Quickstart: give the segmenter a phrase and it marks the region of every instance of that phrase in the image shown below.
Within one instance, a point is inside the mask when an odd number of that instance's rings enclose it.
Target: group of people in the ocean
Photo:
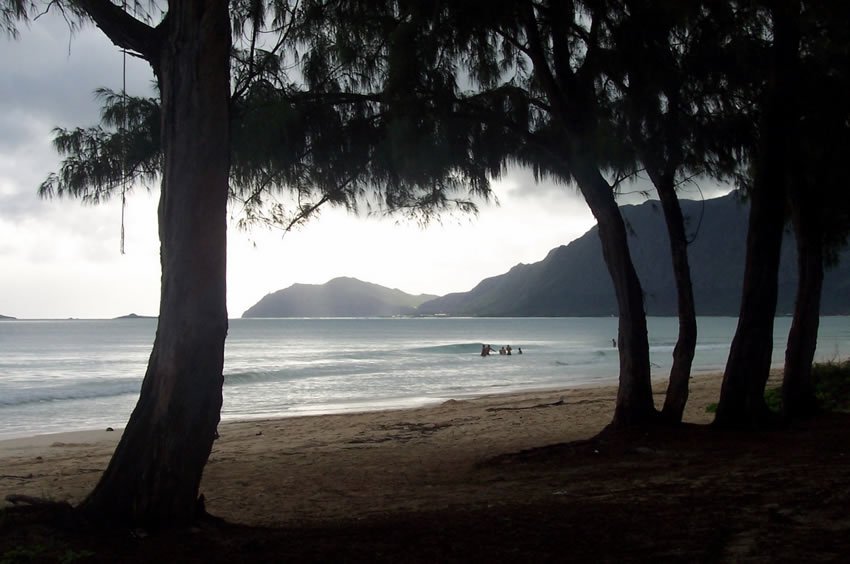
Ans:
[[[482,357],[490,355],[493,350],[492,346],[488,344],[484,344],[480,353]],[[512,355],[512,348],[510,345],[506,345],[499,348],[499,355]],[[517,354],[523,354],[521,347],[517,347]]]

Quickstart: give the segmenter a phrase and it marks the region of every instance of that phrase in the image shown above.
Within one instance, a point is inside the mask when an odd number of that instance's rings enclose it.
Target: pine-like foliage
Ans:
[[[18,37],[17,27],[19,23],[26,20],[28,15],[34,8],[33,3],[27,0],[2,0],[0,3],[0,34],[4,34],[14,38]]]
[[[150,188],[158,178],[162,165],[160,146],[160,113],[157,101],[149,98],[127,97],[108,89],[99,89],[96,96],[103,102],[101,124],[93,128],[54,129],[54,147],[64,158],[59,172],[50,174],[38,190],[42,197],[66,196],[80,199],[87,203],[97,204],[117,194],[129,193],[138,185]]]
[[[232,154],[231,185],[232,209],[242,225],[264,222],[289,228],[311,216],[326,204],[379,213],[404,213],[423,222],[443,213],[477,211],[476,201],[488,198],[490,178],[502,172],[504,148],[499,146],[501,132],[482,120],[458,91],[454,56],[417,29],[409,17],[389,17],[376,5],[362,10],[344,2],[264,2],[244,0],[230,3],[234,41],[232,60]],[[55,131],[55,146],[64,158],[59,171],[50,175],[40,188],[41,196],[69,196],[96,203],[141,184],[151,188],[160,167],[157,101],[149,99],[125,98],[114,92],[101,91],[104,106],[102,124],[92,128]]]

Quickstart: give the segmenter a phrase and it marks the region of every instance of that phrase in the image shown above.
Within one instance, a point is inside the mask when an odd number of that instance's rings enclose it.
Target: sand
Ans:
[[[601,431],[612,418],[617,387],[582,387],[487,396],[468,400],[451,400],[439,405],[413,409],[222,423],[204,475],[201,490],[206,496],[208,511],[233,522],[270,526],[360,518],[403,511],[450,508],[457,503],[486,503],[500,492],[498,484],[482,483],[473,475],[478,465],[499,455],[547,445],[589,438]],[[11,494],[24,494],[77,503],[94,487],[120,437],[120,431],[97,431],[76,432],[0,441],[0,500]],[[705,411],[708,404],[718,401],[720,374],[701,374],[693,376],[685,421],[708,424],[713,416]],[[663,403],[664,382],[655,382],[656,404]]]

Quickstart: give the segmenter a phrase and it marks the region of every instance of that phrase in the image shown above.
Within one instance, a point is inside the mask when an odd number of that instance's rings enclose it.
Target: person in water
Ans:
[[[491,351],[492,350],[490,345],[482,345],[481,355],[482,357],[486,356],[490,356],[489,355]]]
[[[506,349],[506,353],[507,355],[511,355],[512,353],[512,349],[510,345],[507,345],[505,349]]]
[[[522,355],[523,353],[522,348],[520,347],[518,347],[518,355]]]

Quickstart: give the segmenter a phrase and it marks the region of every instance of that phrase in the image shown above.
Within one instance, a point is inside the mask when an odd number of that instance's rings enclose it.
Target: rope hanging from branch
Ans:
[[[127,148],[126,144],[127,134],[127,98],[126,85],[127,63],[127,53],[126,49],[122,49],[122,114],[121,137],[121,181],[122,185],[121,198],[121,216],[120,239],[120,251],[121,255],[125,255],[125,217],[126,203],[127,181]],[[123,8],[126,13],[126,0],[123,4]]]

